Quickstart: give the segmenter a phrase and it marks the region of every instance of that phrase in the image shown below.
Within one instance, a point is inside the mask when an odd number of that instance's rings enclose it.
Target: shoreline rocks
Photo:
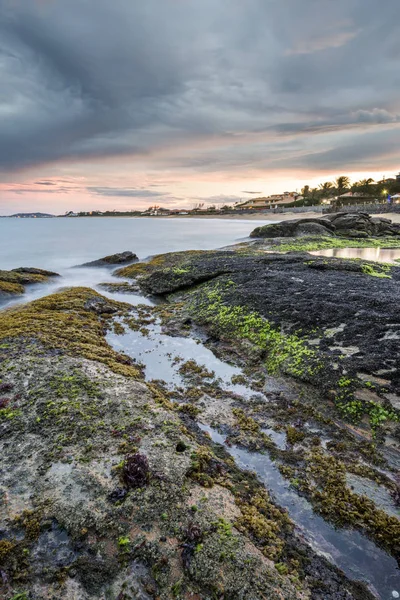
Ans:
[[[358,373],[368,373],[371,379],[381,371],[388,372],[385,387],[370,383],[374,390],[374,405],[359,401],[355,405],[359,414],[382,405],[382,414],[387,415],[398,406],[400,397],[400,367],[398,347],[400,336],[400,321],[398,317],[397,303],[400,292],[400,266],[380,264],[369,261],[316,257],[304,252],[275,253],[265,252],[263,247],[250,245],[244,250],[243,245],[235,251],[207,251],[197,254],[173,253],[133,266],[129,272],[124,271],[125,278],[131,276],[146,294],[167,296],[172,300],[181,298],[194,321],[211,327],[214,334],[229,335],[240,345],[246,338],[253,339],[267,356],[271,351],[271,343],[276,344],[276,364],[287,374],[313,383],[326,393],[335,390],[336,403],[345,415],[357,389],[366,387],[365,381],[359,379]],[[252,329],[264,326],[269,328],[267,337],[262,341]],[[249,319],[249,324],[241,331],[242,319]],[[254,315],[254,325],[250,322]]]
[[[108,266],[125,265],[134,262],[138,260],[138,256],[134,253],[130,251],[123,251],[125,252],[118,253],[111,255],[103,257],[99,259],[78,265],[80,267],[95,267]]]
[[[0,315],[0,349],[1,390],[7,391],[0,414],[0,493],[5,509],[0,514],[1,596],[10,599],[19,594],[39,600],[55,596],[67,600],[94,600],[98,598],[150,599],[170,600],[178,591],[188,598],[200,593],[203,598],[224,594],[234,598],[308,600],[307,580],[292,582],[285,567],[280,572],[245,526],[239,528],[240,502],[246,503],[249,488],[262,499],[266,517],[254,506],[252,511],[264,528],[271,554],[291,535],[292,525],[253,478],[240,470],[197,429],[193,420],[181,414],[155,384],[146,383],[138,370],[119,371],[123,358],[106,345],[104,333],[108,326],[108,314],[96,306],[109,304],[119,315],[128,315],[130,306],[108,300],[87,288],[62,292]],[[298,547],[306,569],[310,567],[310,559],[336,582],[347,581],[341,573],[322,562],[292,537],[288,552]],[[276,521],[267,520],[269,509]]]
[[[15,296],[19,296],[25,294],[25,286],[38,283],[43,283],[54,277],[60,277],[59,273],[31,267],[20,267],[10,271],[0,270],[0,299]]]
[[[310,235],[319,235],[330,236],[335,235],[343,237],[356,238],[366,238],[370,236],[400,236],[400,224],[395,224],[389,219],[376,217],[372,217],[366,213],[350,213],[340,212],[319,218],[314,218],[296,219],[267,225],[258,227],[251,232],[250,237],[257,238],[302,237]]]
[[[345,575],[298,537],[292,521],[253,473],[239,469],[222,444],[214,444],[196,423],[208,413],[217,422],[226,444],[270,453],[290,486],[314,505],[316,512],[339,527],[355,527],[398,558],[398,521],[377,509],[373,501],[346,487],[346,469],[371,483],[375,480],[396,494],[391,476],[400,466],[395,404],[400,388],[398,296],[400,291],[400,266],[311,256],[305,252],[268,254],[261,245],[241,245],[230,250],[170,253],[119,270],[141,289],[170,302],[145,308],[141,319],[128,304],[107,299],[89,288],[72,288],[0,314],[0,496],[7,505],[0,517],[1,582],[8,600],[27,589],[36,600],[57,596],[70,600],[92,600],[105,597],[143,600],[219,596],[257,600],[363,600],[375,597],[363,583],[349,581]],[[162,381],[146,382],[133,345],[129,356],[107,343],[106,332],[143,331],[157,319],[177,335],[191,335],[190,327],[201,327],[216,351],[238,360],[267,402],[254,395],[249,403],[237,393],[228,398],[218,383],[191,383],[178,403]],[[266,379],[288,374],[292,392],[266,392]],[[263,429],[269,419],[286,438],[286,445],[278,449]],[[21,270],[10,277],[45,277],[42,273]],[[386,437],[390,438],[388,461],[381,453]],[[221,417],[211,407],[219,401]],[[197,378],[204,371],[192,365]]]

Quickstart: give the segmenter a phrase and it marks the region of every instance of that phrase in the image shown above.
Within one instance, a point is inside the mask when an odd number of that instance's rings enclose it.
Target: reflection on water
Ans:
[[[214,442],[224,445],[226,449],[233,457],[240,468],[255,471],[262,482],[281,506],[287,509],[290,516],[300,529],[305,538],[316,551],[324,553],[327,558],[345,572],[347,576],[354,580],[360,580],[370,584],[370,589],[382,600],[388,600],[397,596],[392,594],[400,593],[400,573],[395,559],[379,548],[370,540],[358,531],[351,529],[336,529],[314,512],[312,506],[307,500],[296,493],[289,483],[280,473],[274,462],[266,455],[253,453],[238,447],[225,445],[225,441],[225,437],[209,426],[198,423],[199,427],[210,435]]]
[[[321,256],[341,258],[360,259],[381,262],[394,262],[400,258],[400,249],[367,248],[337,248],[333,249],[329,249],[313,251],[309,253],[316,256]]]
[[[220,384],[222,389],[247,398],[252,398],[256,394],[249,388],[241,384],[235,384],[231,382],[233,376],[243,375],[240,369],[220,360],[198,340],[191,337],[170,336],[162,333],[161,324],[157,323],[147,326],[148,333],[128,330],[122,335],[118,335],[113,332],[107,333],[107,342],[117,351],[122,351],[144,365],[146,380],[160,379],[164,381],[170,389],[177,387],[185,387],[185,381],[179,370],[184,361],[193,360],[215,374],[216,381]]]
[[[225,446],[240,467],[256,471],[261,480],[276,499],[279,505],[285,507],[308,543],[318,552],[323,554],[346,573],[351,579],[365,581],[378,598],[385,600],[393,598],[392,592],[400,591],[400,573],[395,560],[360,532],[352,529],[336,529],[313,511],[311,504],[303,497],[299,496],[295,490],[279,471],[276,465],[267,455],[252,453],[235,446]],[[230,380],[233,375],[242,373],[239,369],[220,360],[198,340],[191,338],[173,337],[163,334],[159,323],[150,326],[147,336],[139,331],[128,331],[123,335],[118,335],[113,332],[108,333],[107,340],[115,350],[124,352],[144,364],[146,379],[164,379],[171,390],[175,386],[188,387],[178,370],[181,362],[176,363],[173,358],[178,355],[184,360],[194,359],[199,364],[214,372],[223,389],[236,392],[246,399],[253,394],[245,385],[233,385]],[[202,430],[208,432],[215,442],[224,444],[225,438],[208,425],[199,424]],[[278,446],[282,448],[286,442],[286,434],[268,429],[263,430],[273,436]]]

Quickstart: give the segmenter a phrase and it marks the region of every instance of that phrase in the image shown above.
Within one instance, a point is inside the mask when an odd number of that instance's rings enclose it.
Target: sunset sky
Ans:
[[[400,170],[400,0],[140,0],[0,0],[0,215],[29,210],[62,213],[67,210],[143,209],[154,203],[169,207],[189,207],[198,202],[224,204],[257,195],[296,190],[345,174],[355,178],[391,176]]]

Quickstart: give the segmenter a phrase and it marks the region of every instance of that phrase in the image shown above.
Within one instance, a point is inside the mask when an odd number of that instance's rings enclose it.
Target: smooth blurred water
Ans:
[[[56,272],[63,276],[43,284],[27,286],[25,296],[0,300],[2,307],[33,300],[53,292],[62,287],[81,286],[96,288],[99,283],[117,281],[111,274],[115,267],[105,268],[72,268],[78,265],[115,253],[130,250],[136,253],[141,260],[155,254],[192,249],[197,250],[207,250],[232,244],[247,237],[253,229],[264,221],[253,221],[222,219],[198,219],[120,218],[109,218],[0,219],[0,269],[11,269],[23,266],[48,269]],[[112,295],[115,300],[124,300],[133,304],[148,301],[130,294]],[[98,289],[103,295],[109,295],[102,289]]]
[[[18,219],[0,219],[0,269],[10,269],[22,266],[32,266],[61,272],[66,268],[96,259],[106,255],[128,250],[135,252],[142,259],[152,254],[191,249],[210,249],[225,246],[247,237],[255,227],[268,221],[253,221],[224,219],[118,218],[89,218]]]

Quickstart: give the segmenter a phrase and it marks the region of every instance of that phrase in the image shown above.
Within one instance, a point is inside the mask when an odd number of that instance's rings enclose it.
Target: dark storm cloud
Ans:
[[[0,169],[7,171],[54,161],[136,154],[151,157],[160,147],[172,153],[181,143],[193,148],[183,162],[194,170],[221,167],[228,169],[290,167],[292,163],[326,168],[335,167],[340,154],[352,165],[359,163],[358,153],[371,162],[390,146],[391,157],[395,151],[387,125],[399,123],[400,95],[398,0],[246,0],[148,0],[139,3],[128,0],[77,0],[40,2],[0,0]],[[364,147],[366,131],[370,132],[368,152]],[[250,137],[253,133],[264,137],[263,143]],[[97,194],[108,195],[107,188],[98,188]],[[204,144],[212,148],[204,156]],[[126,190],[126,195],[134,195],[137,190]],[[211,151],[218,142],[218,152]]]

